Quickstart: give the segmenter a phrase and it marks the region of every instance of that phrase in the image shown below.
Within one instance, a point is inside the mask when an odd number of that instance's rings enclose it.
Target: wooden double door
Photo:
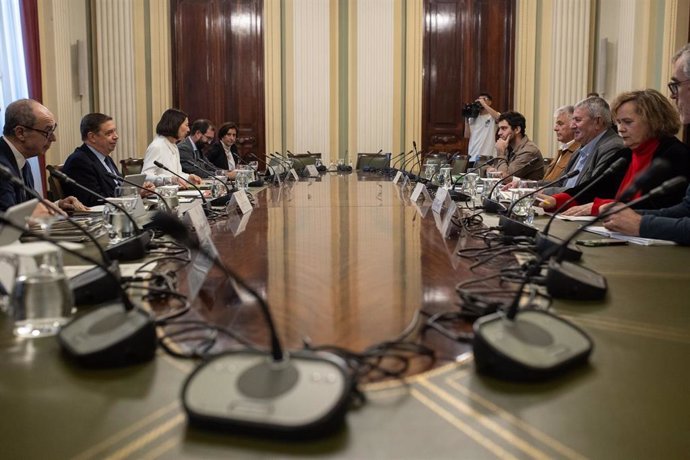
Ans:
[[[171,0],[172,35],[173,101],[175,106],[188,113],[191,121],[200,118],[207,118],[213,121],[217,128],[226,121],[234,122],[239,126],[237,144],[240,155],[246,158],[251,153],[263,159],[265,155],[265,112],[262,17],[263,0]]]

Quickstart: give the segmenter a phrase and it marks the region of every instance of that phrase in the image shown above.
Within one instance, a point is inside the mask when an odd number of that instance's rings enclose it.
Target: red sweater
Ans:
[[[632,150],[632,160],[618,189],[616,196],[619,196],[632,182],[635,177],[649,166],[660,143],[658,138],[654,138],[646,141],[641,144],[636,148]],[[594,198],[591,215],[598,215],[600,207],[607,203],[615,201],[611,199]],[[556,205],[552,208],[546,210],[551,211],[556,209],[572,197],[566,193],[559,193],[552,196],[556,201]],[[566,209],[580,204],[575,199]],[[634,198],[636,198],[640,195],[638,191]]]

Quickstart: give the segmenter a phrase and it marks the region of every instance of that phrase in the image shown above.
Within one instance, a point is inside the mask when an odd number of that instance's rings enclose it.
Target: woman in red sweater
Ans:
[[[611,159],[611,163],[621,157],[629,159],[628,167],[624,174],[615,175],[594,186],[575,201],[562,214],[575,216],[582,215],[597,215],[601,206],[612,201],[630,185],[635,176],[646,169],[656,157],[666,159],[671,165],[671,175],[665,179],[678,175],[690,177],[690,149],[674,137],[681,127],[678,113],[669,100],[656,90],[648,89],[622,93],[613,101],[612,108],[619,134],[627,148],[620,151]],[[591,180],[563,192],[546,198],[542,204],[547,211],[556,209],[589,184]],[[671,206],[678,203],[683,199],[684,191],[646,201],[640,205],[646,209],[656,209]]]

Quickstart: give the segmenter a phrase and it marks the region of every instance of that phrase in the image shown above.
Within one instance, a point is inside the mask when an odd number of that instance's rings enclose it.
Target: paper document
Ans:
[[[644,246],[661,245],[673,245],[677,244],[671,241],[638,237],[630,236],[608,230],[602,226],[592,226],[584,229],[589,232],[611,238],[627,241],[630,243]]]

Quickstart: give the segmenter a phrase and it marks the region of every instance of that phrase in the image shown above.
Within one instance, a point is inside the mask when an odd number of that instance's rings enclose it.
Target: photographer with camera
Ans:
[[[494,147],[496,139],[496,121],[501,114],[492,108],[491,109],[492,99],[490,93],[482,92],[479,96],[473,103],[465,105],[461,113],[465,119],[465,135],[469,137],[468,153],[470,166],[474,164],[481,156],[490,157],[494,157]]]

